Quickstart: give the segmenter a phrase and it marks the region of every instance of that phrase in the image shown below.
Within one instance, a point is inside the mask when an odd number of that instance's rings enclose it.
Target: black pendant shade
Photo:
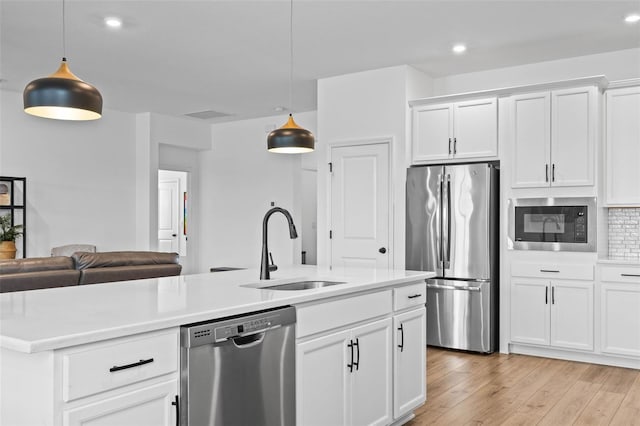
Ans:
[[[315,138],[311,132],[297,125],[290,114],[287,123],[281,127],[270,132],[268,136],[268,151],[278,153],[286,153],[293,154],[310,152],[314,150]]]
[[[66,58],[63,58],[59,69],[53,74],[47,77],[34,80],[26,86],[23,94],[24,108],[26,113],[40,117],[63,120],[94,120],[101,117],[103,100],[99,91],[93,86],[81,80],[70,71],[66,62]]]

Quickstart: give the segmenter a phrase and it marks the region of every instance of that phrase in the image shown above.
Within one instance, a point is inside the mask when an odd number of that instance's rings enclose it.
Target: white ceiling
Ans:
[[[275,115],[274,107],[289,105],[289,0],[134,1],[66,0],[67,52],[71,71],[101,90],[106,108],[132,112],[149,111],[174,115],[210,110],[231,114],[230,119]],[[640,13],[640,1],[505,1],[400,1],[294,0],[294,112],[316,109],[316,81],[320,78],[402,64],[413,65],[434,77],[629,48],[640,47],[640,24],[624,24],[623,17],[630,12]],[[55,71],[62,55],[61,26],[61,0],[0,0],[0,75],[2,88],[19,91],[31,80],[45,76]],[[103,17],[115,14],[125,21],[120,31],[109,30],[103,24]],[[457,42],[466,42],[469,51],[463,55],[452,55],[450,46]]]

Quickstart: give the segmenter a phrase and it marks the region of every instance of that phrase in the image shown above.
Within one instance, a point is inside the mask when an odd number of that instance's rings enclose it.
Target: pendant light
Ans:
[[[40,117],[63,120],[92,120],[100,118],[102,113],[102,97],[99,91],[93,86],[81,80],[70,71],[67,64],[66,53],[65,1],[62,0],[62,32],[63,56],[61,64],[58,70],[50,76],[34,80],[26,86],[23,95],[24,109],[26,113]]]
[[[288,122],[281,127],[270,132],[267,139],[268,143],[268,151],[278,153],[286,153],[290,154],[310,152],[314,150],[315,139],[312,133],[296,124],[291,113],[289,115]],[[289,87],[289,108],[292,109],[293,61],[293,0],[290,0],[290,32],[289,36],[290,48],[290,64]]]

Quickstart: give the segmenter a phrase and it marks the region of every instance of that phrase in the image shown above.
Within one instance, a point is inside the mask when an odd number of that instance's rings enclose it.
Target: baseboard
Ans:
[[[415,414],[412,412],[409,413],[393,422],[390,426],[399,426],[404,424],[415,418]]]
[[[510,353],[534,356],[552,358],[572,361],[583,362],[635,369],[640,370],[640,359],[628,357],[620,357],[608,355],[567,350],[510,343],[509,348]]]

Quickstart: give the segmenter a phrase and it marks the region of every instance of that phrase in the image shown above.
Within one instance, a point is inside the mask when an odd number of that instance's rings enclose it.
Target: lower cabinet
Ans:
[[[394,405],[393,410],[395,418],[400,418],[425,402],[426,398],[426,310],[423,304],[422,308],[395,315],[393,320],[394,336]]]
[[[310,340],[297,345],[296,362],[299,376],[297,406],[299,424],[308,425],[384,425],[391,422],[392,357],[391,348],[392,336],[391,331],[392,321],[390,317],[357,327]]]
[[[177,424],[177,414],[176,395],[178,395],[179,384],[177,379],[171,380],[118,395],[117,396],[75,408],[63,411],[63,425],[70,426],[90,425],[95,426],[101,425],[172,426]]]
[[[603,266],[600,285],[601,333],[601,351],[607,354],[627,356],[640,358],[640,268],[626,267],[607,267]]]
[[[593,323],[594,319],[593,304],[593,282],[587,281],[558,279],[553,281],[541,278],[513,277],[511,284],[511,341],[522,343],[592,351],[594,347]]]

